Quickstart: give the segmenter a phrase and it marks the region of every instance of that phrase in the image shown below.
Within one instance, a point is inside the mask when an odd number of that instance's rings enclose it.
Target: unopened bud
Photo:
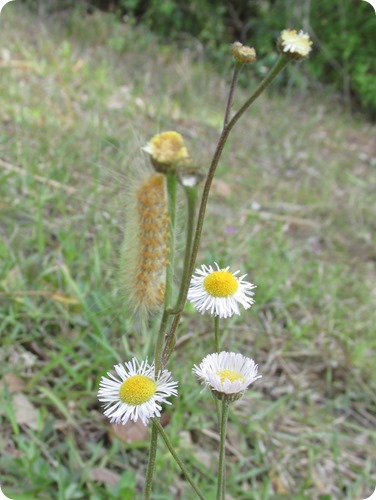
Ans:
[[[234,42],[232,45],[232,54],[236,61],[242,64],[247,64],[252,63],[256,61],[256,52],[254,48],[250,47],[244,45],[239,42]]]

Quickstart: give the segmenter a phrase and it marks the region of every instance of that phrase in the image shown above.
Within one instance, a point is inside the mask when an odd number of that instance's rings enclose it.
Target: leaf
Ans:
[[[126,425],[111,425],[111,430],[112,434],[122,441],[127,443],[131,443],[140,441],[144,441],[148,436],[148,432],[147,427],[143,424],[141,420],[136,421],[138,422],[128,421]]]
[[[120,475],[111,471],[110,470],[103,467],[95,467],[91,469],[89,474],[91,479],[94,481],[97,481],[111,486],[115,485],[119,482],[120,478]]]
[[[16,393],[13,397],[13,407],[15,418],[18,424],[22,425],[23,424],[35,429],[37,428],[38,412],[34,406],[24,394],[20,393]]]
[[[16,375],[12,373],[6,373],[3,378],[1,384],[2,386],[6,386],[11,394],[15,393],[20,392],[24,389],[25,385],[25,383],[21,378]]]
[[[51,293],[51,298],[56,301],[62,303],[69,305],[79,305],[80,303],[80,301],[75,298],[68,296],[63,295],[58,293],[53,293],[52,295]]]

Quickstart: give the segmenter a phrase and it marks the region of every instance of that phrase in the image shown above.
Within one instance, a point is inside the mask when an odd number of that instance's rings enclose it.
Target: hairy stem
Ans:
[[[214,319],[214,326],[215,344],[215,350],[218,354],[220,348],[219,339],[219,320],[220,320],[219,316],[215,316]]]
[[[189,264],[190,260],[194,229],[197,194],[197,188],[185,188],[187,199],[187,218],[186,239],[186,243],[183,268],[183,273],[180,286],[179,295],[175,307],[166,311],[171,315],[178,314],[185,301],[185,284],[190,277],[188,274],[189,270]],[[174,341],[174,330],[167,335],[166,342],[162,357],[162,364],[165,365],[172,353]]]
[[[155,366],[155,373],[157,374],[161,368],[162,354],[169,315],[168,310],[171,304],[172,299],[173,283],[174,259],[175,235],[176,206],[177,184],[177,180],[175,172],[167,173],[167,186],[169,210],[170,224],[169,249],[169,258],[166,273],[165,303],[155,347],[155,354],[154,358]]]
[[[219,461],[218,472],[217,495],[217,500],[225,500],[225,490],[224,486],[225,480],[225,444],[226,440],[227,424],[229,409],[229,404],[224,397],[222,403],[222,411],[220,429],[220,440]]]
[[[154,362],[156,376],[161,368],[162,354],[163,344],[169,316],[167,310],[170,306],[172,298],[173,276],[174,256],[175,234],[176,204],[177,181],[175,172],[167,174],[167,186],[169,210],[170,222],[169,251],[169,259],[166,271],[165,303],[155,347]],[[157,429],[153,425],[151,437],[149,456],[145,489],[145,500],[148,500],[150,497],[155,466],[158,434]]]
[[[149,455],[147,470],[147,474],[144,493],[144,500],[149,500],[151,495],[152,485],[155,466],[157,446],[158,433],[157,428],[153,426],[152,431],[150,444]]]

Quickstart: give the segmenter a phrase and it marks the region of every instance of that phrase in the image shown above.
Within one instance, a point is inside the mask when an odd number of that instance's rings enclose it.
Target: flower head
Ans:
[[[251,291],[256,286],[243,280],[246,274],[240,277],[236,276],[240,271],[233,273],[229,271],[229,267],[222,269],[215,262],[216,270],[211,267],[203,265],[200,269],[196,269],[197,275],[193,275],[188,294],[188,300],[195,306],[197,310],[203,314],[208,310],[212,316],[218,316],[221,318],[231,317],[234,313],[240,315],[239,303],[246,309],[250,308],[254,301],[251,297],[255,294]]]
[[[288,55],[292,58],[296,60],[302,59],[308,56],[311,50],[312,41],[310,40],[309,35],[300,30],[299,33],[295,30],[284,29],[281,33],[281,35],[278,41],[278,46],[280,50]]]
[[[234,42],[231,47],[232,54],[235,60],[240,63],[243,64],[247,64],[252,63],[256,61],[256,52],[254,48],[247,46],[244,45],[239,42]]]
[[[189,157],[187,149],[185,146],[183,138],[178,132],[172,131],[168,131],[154,136],[148,144],[142,149],[150,154],[152,163],[156,170],[164,173],[171,169],[175,168],[178,163],[188,159]]]
[[[243,394],[246,388],[261,376],[257,375],[258,367],[252,359],[246,357],[239,353],[221,351],[223,352],[210,354],[204,358],[199,366],[194,365],[193,372],[200,379],[204,385],[211,388],[215,395],[222,399],[223,395],[227,400],[235,400],[240,398]]]
[[[134,358],[129,362],[122,364],[115,365],[114,368],[120,380],[110,373],[107,373],[108,377],[102,377],[99,388],[98,395],[98,399],[106,404],[104,414],[109,418],[111,423],[120,424],[125,425],[129,419],[135,422],[140,418],[144,425],[147,425],[150,418],[159,417],[161,409],[161,403],[172,404],[165,399],[171,396],[177,396],[177,382],[171,381],[171,373],[166,370],[160,371],[156,377],[155,373],[154,364],[149,365],[147,360],[140,363]]]

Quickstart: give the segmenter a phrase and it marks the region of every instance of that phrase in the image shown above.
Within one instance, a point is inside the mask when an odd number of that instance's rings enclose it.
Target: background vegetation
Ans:
[[[224,57],[227,53],[229,44],[237,40],[257,47],[258,61],[256,68],[261,75],[276,55],[272,51],[281,26],[302,28],[310,33],[315,45],[315,54],[306,70],[290,70],[290,78],[301,82],[304,76],[309,79],[310,86],[330,85],[333,90],[338,92],[349,106],[364,113],[370,118],[376,118],[376,45],[373,40],[376,29],[376,18],[372,5],[360,0],[328,0],[324,2],[307,0],[234,0],[230,1],[214,0],[95,0],[94,4],[106,10],[111,10],[117,13],[119,19],[125,15],[128,22],[144,25],[165,42],[178,44],[181,48],[187,48],[187,43],[199,45],[217,66],[225,72],[229,69],[228,64],[224,64]],[[48,0],[38,6],[53,12],[76,3],[68,0],[64,3]],[[278,82],[281,88],[286,86],[287,80],[281,77]]]
[[[1,333],[0,370],[0,482],[6,494],[16,500],[49,499],[138,499],[144,482],[149,430],[139,426],[114,427],[107,424],[96,397],[99,379],[114,363],[148,352],[148,344],[130,320],[116,291],[117,259],[125,217],[121,203],[126,191],[126,173],[139,165],[140,147],[157,131],[175,129],[183,134],[196,161],[206,168],[219,133],[229,75],[218,76],[201,45],[181,39],[180,48],[162,41],[142,24],[124,23],[108,12],[41,8],[34,14],[15,1],[4,8],[0,18],[3,41],[1,49],[0,137],[0,329]],[[249,354],[259,363],[263,377],[236,406],[230,421],[227,455],[228,489],[233,499],[361,499],[370,495],[375,485],[375,383],[373,375],[375,352],[375,127],[352,117],[335,102],[328,91],[308,90],[298,76],[314,67],[317,54],[286,77],[287,98],[271,94],[261,99],[237,128],[224,154],[212,192],[199,263],[216,261],[242,269],[257,286],[256,304],[247,314],[228,322],[222,346]],[[180,454],[184,457],[208,499],[213,498],[212,472],[216,468],[212,453],[218,446],[212,403],[190,374],[191,366],[212,349],[212,323],[187,306],[179,333],[178,350],[169,366],[180,383],[180,397],[164,417],[164,424]],[[155,499],[193,498],[162,443],[158,455]],[[260,67],[247,69],[235,106],[241,101],[261,71]],[[255,44],[266,66],[273,58],[271,42]]]

